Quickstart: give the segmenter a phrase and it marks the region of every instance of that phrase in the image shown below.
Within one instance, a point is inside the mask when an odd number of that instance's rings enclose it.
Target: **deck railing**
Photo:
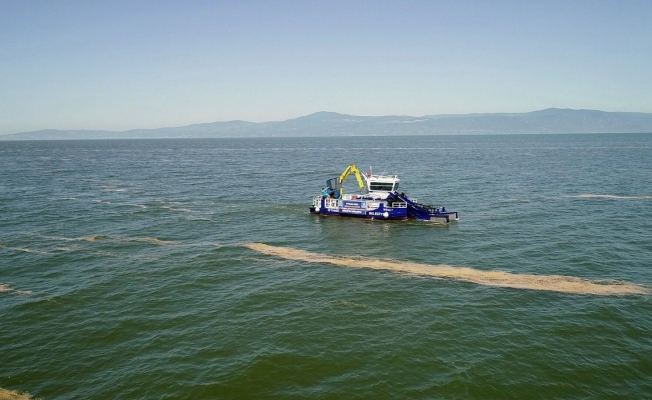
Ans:
[[[330,199],[326,199],[325,203],[325,207],[330,208],[339,208],[340,204],[340,200],[339,199],[335,199],[331,198]]]

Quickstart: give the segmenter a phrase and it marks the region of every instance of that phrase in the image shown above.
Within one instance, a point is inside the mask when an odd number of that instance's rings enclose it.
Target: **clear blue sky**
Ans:
[[[253,121],[285,120],[321,110],[360,115],[412,115],[483,112],[526,112],[550,107],[652,112],[652,0],[472,1],[186,1],[0,0],[0,134],[49,128],[118,130],[172,126],[238,119]]]

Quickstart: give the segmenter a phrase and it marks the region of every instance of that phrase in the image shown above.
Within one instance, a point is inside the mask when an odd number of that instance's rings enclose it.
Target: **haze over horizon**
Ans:
[[[60,2],[8,0],[0,3],[0,135],[44,129],[73,129],[122,130],[181,126],[206,122],[240,120],[256,122],[281,121],[323,111],[368,116],[527,112],[550,107],[652,113],[652,1],[503,2],[424,2],[366,1],[325,3],[172,1]]]

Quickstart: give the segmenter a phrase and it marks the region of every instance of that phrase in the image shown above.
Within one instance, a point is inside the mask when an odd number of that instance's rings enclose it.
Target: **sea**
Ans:
[[[47,141],[0,141],[0,389],[44,399],[652,399],[652,134],[567,134],[559,135],[466,135],[448,136]],[[310,215],[309,207],[328,179],[338,176],[350,163],[365,171],[399,175],[401,191],[421,202],[458,211],[460,220],[444,225],[420,221],[388,221]],[[349,177],[345,190],[356,192],[355,178]]]

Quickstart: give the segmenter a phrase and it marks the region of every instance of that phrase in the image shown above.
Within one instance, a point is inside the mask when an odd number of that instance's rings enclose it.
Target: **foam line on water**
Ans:
[[[28,295],[33,294],[33,292],[28,290],[24,291],[25,290],[17,290],[12,288],[5,284],[0,283],[0,293],[4,292],[7,293],[11,293],[21,295]]]
[[[0,400],[32,400],[33,398],[29,393],[21,392],[0,388]],[[36,400],[38,399],[33,399]]]
[[[34,234],[35,235],[47,239],[65,241],[79,241],[92,242],[103,241],[126,242],[141,242],[164,246],[177,245],[181,245],[181,242],[168,240],[164,240],[152,237],[126,237],[120,236],[98,235],[93,235],[84,237],[72,238]],[[9,248],[0,243],[0,248],[6,248],[19,251],[33,252],[43,254],[49,254],[47,253],[29,249],[19,248]]]
[[[104,240],[111,240],[119,242],[128,242],[133,241],[138,242],[142,242],[159,245],[175,245],[179,244],[178,242],[158,239],[149,237],[118,237],[97,235],[85,237],[80,239],[81,240],[89,242],[94,242]]]
[[[641,195],[639,196],[618,196],[614,195],[596,194],[579,194],[581,195],[570,196],[574,198],[590,199],[597,198],[601,199],[622,200],[643,200],[652,199],[652,196]]]
[[[0,248],[4,248],[10,250],[18,251],[22,252],[38,254],[44,255],[48,255],[50,253],[44,251],[36,250],[28,248],[8,247],[2,244],[0,244]]]
[[[483,285],[521,289],[549,291],[572,294],[611,295],[640,294],[652,294],[650,290],[641,285],[618,281],[593,281],[571,276],[549,275],[518,274],[495,270],[491,271],[478,270],[466,267],[458,267],[442,264],[436,265],[420,264],[395,260],[377,259],[362,257],[335,257],[287,247],[272,246],[260,243],[250,243],[241,245],[262,254],[293,260],[315,263],[327,263],[350,268],[368,268],[440,278],[446,278]]]

